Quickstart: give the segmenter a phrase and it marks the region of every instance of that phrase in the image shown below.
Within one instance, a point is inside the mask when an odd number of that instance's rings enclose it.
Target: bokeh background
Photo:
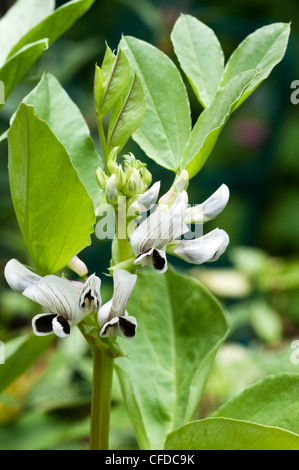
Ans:
[[[299,366],[291,362],[291,343],[299,338],[299,157],[298,152],[299,106],[291,103],[291,83],[299,77],[299,22],[297,1],[274,2],[270,0],[229,0],[224,1],[184,0],[96,0],[91,10],[46,52],[10,97],[0,113],[0,133],[9,127],[9,119],[21,100],[36,84],[45,70],[56,76],[82,111],[98,147],[97,128],[92,95],[94,64],[102,61],[106,40],[112,49],[116,49],[122,34],[131,35],[149,42],[161,49],[176,62],[169,36],[174,23],[181,12],[192,14],[212,28],[220,40],[227,60],[232,52],[245,37],[259,27],[275,22],[293,22],[290,42],[284,59],[272,72],[270,76],[233,115],[226,125],[207,163],[190,184],[190,203],[200,203],[225,182],[230,187],[231,197],[226,210],[206,228],[221,227],[229,233],[231,241],[227,251],[218,262],[196,268],[175,259],[171,260],[176,267],[203,282],[219,298],[231,320],[231,333],[217,357],[196,417],[206,417],[219,405],[249,385],[269,374],[288,371],[299,372]],[[75,330],[70,341],[58,342],[44,354],[34,366],[0,395],[0,449],[35,448],[76,449],[87,448],[91,371],[90,354]],[[14,257],[31,264],[16,221],[10,196],[7,167],[7,144],[5,140],[0,146],[0,338],[4,343],[30,330],[32,303],[9,289],[2,275],[5,263]],[[118,384],[114,381],[111,444],[113,449],[136,449],[137,445],[129,420],[124,409]],[[110,242],[101,242],[93,237],[93,244],[81,254],[91,271],[100,274],[107,269],[110,257]],[[162,169],[144,155],[131,140],[125,150],[132,151],[136,157],[146,162],[155,179],[163,180],[163,189],[167,190],[173,179],[172,173]],[[194,120],[202,110],[186,81]],[[13,2],[1,0],[0,9],[2,15]],[[108,280],[104,287],[108,293],[111,287]]]

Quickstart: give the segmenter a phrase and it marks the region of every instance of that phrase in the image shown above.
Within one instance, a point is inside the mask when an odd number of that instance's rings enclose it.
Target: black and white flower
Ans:
[[[11,288],[20,292],[25,296],[47,309],[48,313],[42,313],[35,316],[32,321],[32,325],[34,333],[39,336],[47,335],[54,333],[59,337],[67,337],[70,333],[70,326],[77,324],[91,311],[98,311],[101,305],[100,287],[101,281],[99,277],[91,275],[79,290],[69,281],[54,275],[49,275],[41,277],[31,271],[14,258],[7,263],[4,273],[6,280]]]
[[[110,336],[114,337],[119,336],[128,339],[132,339],[135,337],[137,328],[137,322],[135,317],[129,315],[126,309],[129,299],[135,285],[137,277],[135,274],[131,274],[125,270],[121,269],[117,269],[113,273],[114,290],[112,299],[103,305],[98,312],[98,321],[101,327],[100,336],[104,338]]]

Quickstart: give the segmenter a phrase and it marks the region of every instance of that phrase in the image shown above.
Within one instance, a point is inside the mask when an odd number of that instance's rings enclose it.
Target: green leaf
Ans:
[[[135,130],[138,128],[144,115],[145,107],[145,97],[141,82],[137,75],[135,74],[133,81],[128,92],[123,94],[114,105],[111,115],[108,133],[108,147],[109,153],[114,147],[118,147],[118,152],[122,149]]]
[[[54,273],[65,267],[69,261],[73,257],[89,244],[95,218],[92,201],[81,182],[65,148],[52,132],[46,122],[38,118],[34,112],[34,107],[21,103],[8,134],[9,158],[9,176],[12,199],[20,228],[33,262],[40,273],[45,274]]]
[[[260,71],[259,75],[255,77],[246,91],[239,101],[238,106],[259,86],[262,81],[268,77],[272,70],[282,59],[285,53],[290,32],[290,25],[285,23],[274,23],[257,30],[246,38],[233,53],[226,65],[222,81],[222,86],[228,83],[234,77],[247,70],[255,69]]]
[[[195,176],[202,167],[211,153],[222,129],[235,108],[239,100],[257,73],[258,72],[250,70],[235,77],[224,87],[218,91],[210,107],[205,109],[200,115],[191,133],[190,138],[184,150],[181,165],[182,169],[185,168],[188,170],[189,178]]]
[[[299,398],[298,394],[299,384],[299,374],[287,373],[282,373],[274,376],[270,376],[262,380],[250,387],[246,389],[239,395],[235,397],[219,408],[213,415],[215,417],[223,417],[235,419],[241,419],[259,424],[270,426],[276,426],[295,433],[299,435],[299,423],[298,419],[299,409]]]
[[[279,428],[269,426],[265,426],[244,421],[225,418],[210,418],[199,421],[191,422],[168,435],[165,444],[165,450],[299,450],[299,436]]]
[[[191,15],[181,15],[175,24],[171,35],[171,39],[177,56],[181,66],[190,82],[192,88],[203,107],[208,107],[212,102],[218,90],[222,77],[224,69],[224,55],[220,44],[213,30],[201,22]]]
[[[212,361],[228,330],[227,324],[220,305],[203,286],[190,277],[180,275],[169,268],[166,274],[162,275],[151,271],[145,271],[138,275],[138,280],[131,297],[128,307],[129,314],[136,315],[138,323],[137,337],[131,342],[125,341],[120,344],[128,358],[116,359],[116,367],[128,413],[132,421],[139,444],[142,449],[161,449],[167,434],[172,430],[191,419],[199,402]]]
[[[42,2],[39,0],[17,0],[7,12],[0,20],[0,42],[1,46],[0,53],[0,65],[3,65],[8,55],[15,45],[20,41],[23,36],[29,32],[29,31],[53,12],[55,5],[55,0],[43,0]],[[44,34],[37,39],[39,40],[46,37]]]
[[[102,165],[102,161],[96,151],[87,125],[79,109],[53,75],[45,73],[36,88],[23,100],[28,105],[34,105],[35,113],[40,119],[46,121],[53,133],[64,146],[86,189],[93,201],[96,208],[100,202],[101,191],[97,183],[95,173],[98,167]]]
[[[130,74],[130,67],[127,58],[120,48],[116,57],[114,55],[110,49],[106,45],[106,51],[101,70],[102,74],[98,77],[96,68],[95,93],[95,99],[97,115],[100,119],[106,115],[120,96],[127,84]]]
[[[121,41],[121,47],[128,59],[131,67],[135,71],[141,80],[146,99],[146,107],[144,117],[141,124],[133,136],[134,140],[139,144],[146,154],[160,165],[176,172],[180,166],[183,150],[190,136],[191,125],[189,101],[183,81],[174,63],[162,52],[153,46],[145,42],[129,36],[124,36]]]
[[[27,370],[41,355],[53,341],[54,335],[51,335],[42,337],[38,337],[34,335],[23,335],[12,340],[4,344],[5,352],[5,363],[0,366],[0,392],[7,388],[10,384]]]
[[[0,69],[0,80],[4,83],[5,91],[6,100],[15,87],[21,80],[24,75],[29,69],[37,60],[48,47],[48,42],[46,38],[41,41],[25,46],[21,49],[4,64]],[[0,103],[0,109],[2,108],[3,104]]]
[[[94,0],[73,0],[63,5],[48,16],[24,35],[12,49],[8,57],[10,57],[16,53],[20,49],[27,44],[36,42],[43,38],[48,38],[49,44],[50,45],[54,42],[66,31],[74,24],[76,20],[82,16],[91,6],[94,2]]]

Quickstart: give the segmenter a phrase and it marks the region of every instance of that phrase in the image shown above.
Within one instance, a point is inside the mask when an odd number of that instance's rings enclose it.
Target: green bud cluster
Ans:
[[[117,163],[117,152],[118,148],[116,147],[110,153],[107,163],[107,171],[110,175],[109,177],[106,172],[100,168],[97,169],[96,176],[99,187],[105,191],[107,202],[113,205],[117,203],[118,197],[120,195],[130,198],[135,198],[137,195],[142,194],[148,189],[152,181],[152,176],[145,164],[135,158],[135,156],[131,153],[123,156],[123,164]]]

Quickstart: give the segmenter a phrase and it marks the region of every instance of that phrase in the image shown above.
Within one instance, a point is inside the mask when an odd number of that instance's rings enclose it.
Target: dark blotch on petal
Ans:
[[[123,333],[127,338],[133,338],[136,334],[136,324],[133,323],[126,319],[126,317],[119,317],[119,326]]]
[[[166,261],[165,260],[159,253],[155,248],[153,251],[152,261],[153,259],[153,265],[155,269],[159,270],[163,270],[165,266]]]
[[[69,335],[70,333],[70,325],[67,320],[66,320],[61,316],[57,316],[57,321],[61,324],[63,331],[66,335]]]
[[[35,327],[37,332],[40,333],[52,333],[53,331],[52,323],[53,319],[58,315],[56,314],[50,314],[48,315],[42,316],[36,319],[35,322]]]

